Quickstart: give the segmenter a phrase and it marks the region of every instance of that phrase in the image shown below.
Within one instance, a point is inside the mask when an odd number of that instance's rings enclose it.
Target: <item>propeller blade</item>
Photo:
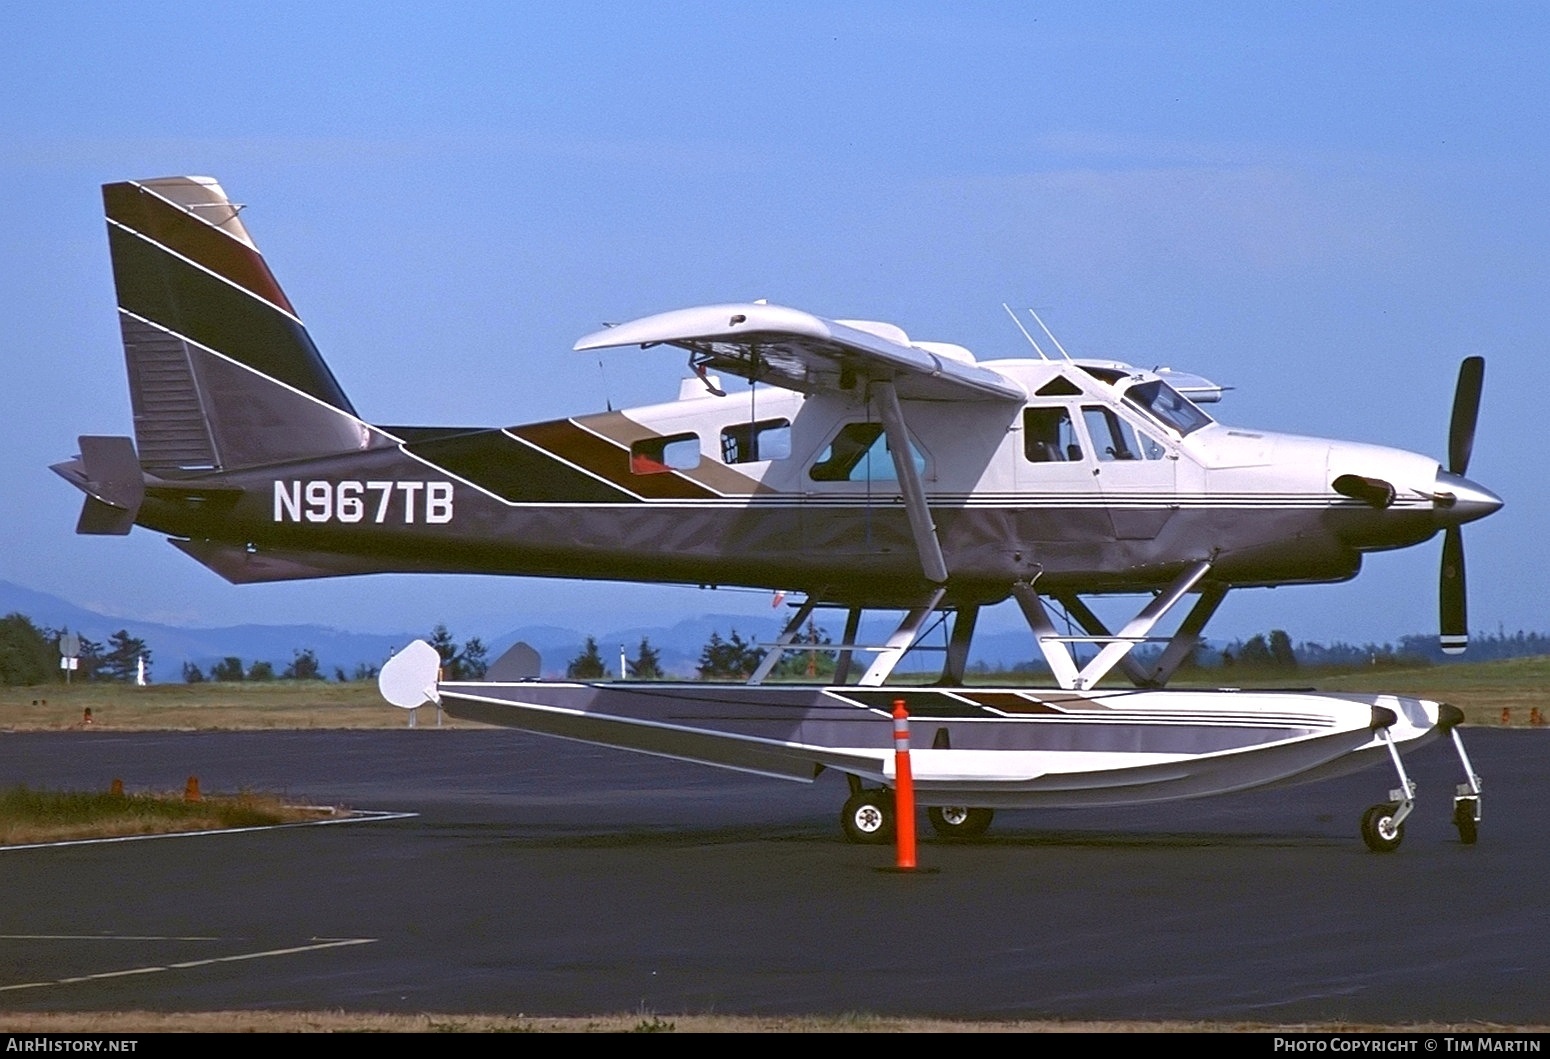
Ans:
[[[1484,360],[1479,356],[1470,356],[1461,363],[1455,394],[1449,433],[1449,471],[1460,476],[1465,474],[1471,458],[1483,382]]]
[[[1439,586],[1440,630],[1440,645],[1443,652],[1449,654],[1463,653],[1467,645],[1467,613],[1465,569],[1462,534],[1458,526],[1450,526],[1445,531],[1443,545]]]

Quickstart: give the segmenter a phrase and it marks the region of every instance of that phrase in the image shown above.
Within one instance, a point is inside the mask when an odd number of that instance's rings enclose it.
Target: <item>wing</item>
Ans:
[[[670,345],[689,350],[696,372],[716,371],[805,393],[851,389],[872,381],[893,381],[900,398],[919,400],[1026,400],[1022,385],[977,363],[967,349],[942,343],[913,343],[900,328],[885,323],[831,320],[788,307],[751,303],[703,306],[677,310],[637,319],[584,336],[573,348],[578,351],[635,345]]]

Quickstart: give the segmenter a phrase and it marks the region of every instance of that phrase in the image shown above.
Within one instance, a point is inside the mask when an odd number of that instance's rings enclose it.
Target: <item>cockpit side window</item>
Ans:
[[[1166,448],[1143,431],[1139,431],[1112,409],[1102,406],[1083,406],[1083,419],[1089,436],[1100,461],[1151,460],[1162,458],[1166,453]]]
[[[1209,424],[1213,421],[1188,399],[1161,380],[1153,380],[1135,384],[1124,391],[1124,399],[1148,415],[1176,431],[1182,436]]]
[[[1160,459],[1167,455],[1168,448],[1144,430],[1137,429],[1137,435],[1139,439],[1142,456],[1148,460],[1155,460]]]
[[[1077,462],[1083,459],[1082,448],[1075,432],[1069,410],[1064,406],[1026,407],[1023,418],[1024,449],[1026,459],[1031,462]]]
[[[874,422],[853,422],[845,425],[823,451],[809,470],[809,477],[816,481],[890,481],[898,479],[882,424]],[[925,456],[911,442],[911,454],[918,472],[924,475],[927,467]]]

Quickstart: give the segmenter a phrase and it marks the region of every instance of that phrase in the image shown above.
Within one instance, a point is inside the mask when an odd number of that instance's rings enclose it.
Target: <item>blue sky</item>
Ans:
[[[505,424],[662,400],[676,392],[682,359],[666,350],[573,355],[571,342],[602,322],[703,302],[765,298],[827,315],[892,320],[918,338],[962,342],[984,359],[1023,351],[999,304],[1036,305],[1070,351],[1195,370],[1237,388],[1217,410],[1230,423],[1382,443],[1442,456],[1457,360],[1484,353],[1488,380],[1471,476],[1505,496],[1506,510],[1467,530],[1472,627],[1546,629],[1543,389],[1550,282],[1550,9],[1541,4],[670,4],[228,4],[171,2],[14,4],[0,6],[0,306],[6,327],[0,577],[122,615],[203,624],[307,621],[363,629],[419,628],[435,620],[485,635],[535,619],[595,628],[658,615],[733,609],[768,618],[767,596],[491,578],[374,577],[307,584],[231,587],[144,530],[127,539],[74,537],[79,495],[45,468],[76,451],[76,434],[131,432],[97,187],[118,179],[194,172],[220,178],[358,410],[383,423]],[[1371,560],[1351,585],[1235,593],[1209,629],[1220,638],[1284,626],[1297,639],[1384,639],[1434,628],[1438,542]]]

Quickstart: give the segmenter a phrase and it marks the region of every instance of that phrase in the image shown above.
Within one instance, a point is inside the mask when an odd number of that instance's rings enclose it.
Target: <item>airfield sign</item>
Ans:
[[[60,668],[66,672],[67,683],[71,682],[71,674],[78,669],[81,644],[79,634],[67,631],[60,635],[58,642],[61,657]]]

